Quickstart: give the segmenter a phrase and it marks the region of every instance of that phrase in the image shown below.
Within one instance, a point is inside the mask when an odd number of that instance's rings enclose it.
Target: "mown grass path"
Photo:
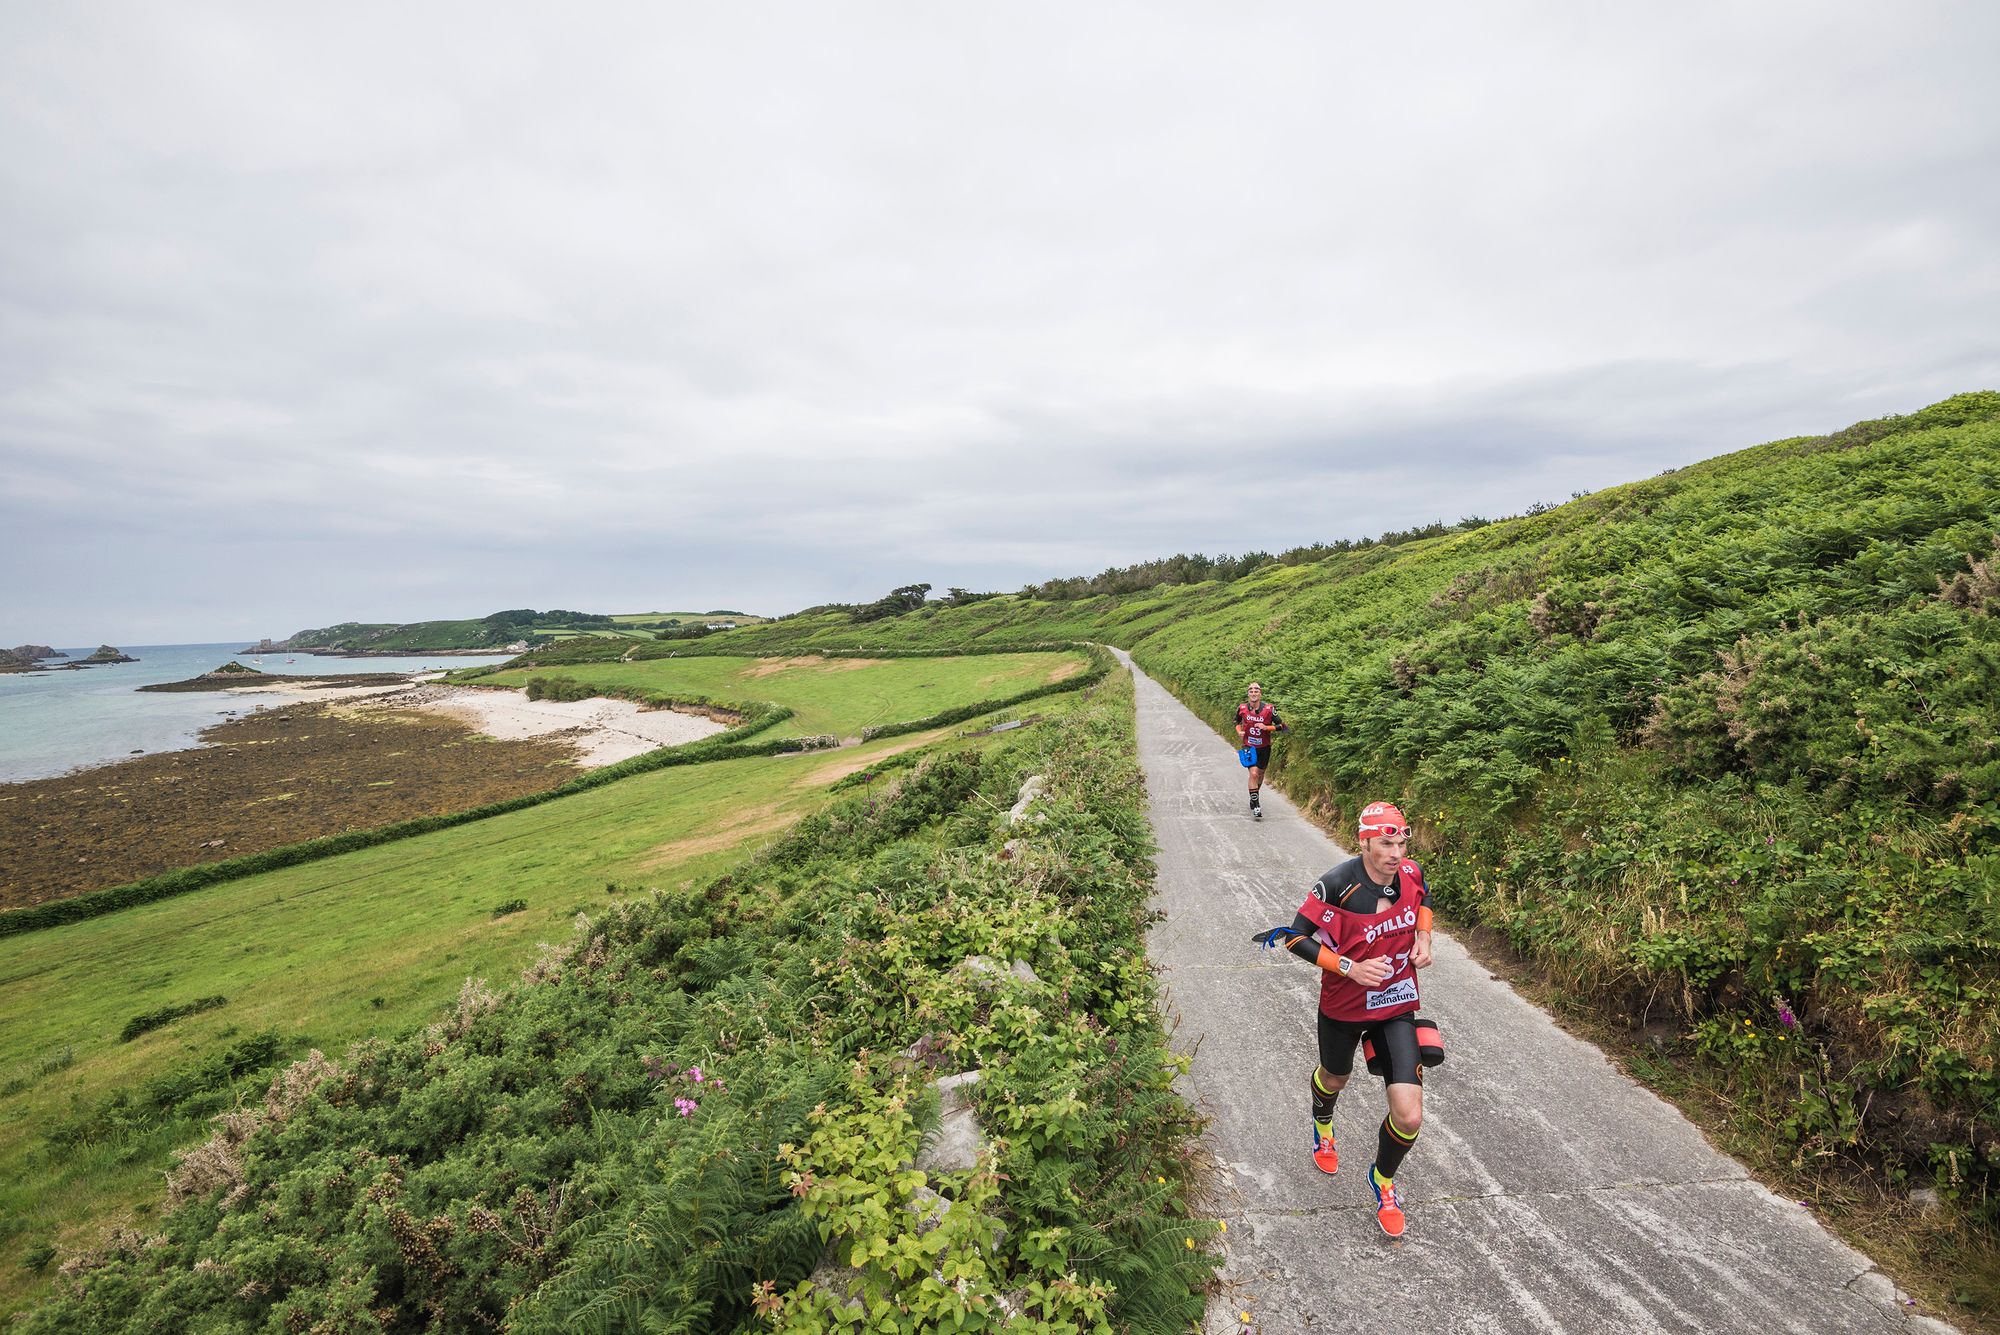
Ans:
[[[1226,1221],[1224,1289],[1211,1305],[1208,1330],[1274,1332],[1356,1328],[1372,1331],[1943,1331],[1951,1328],[1917,1314],[1871,1261],[1831,1236],[1799,1204],[1776,1197],[1708,1144],[1678,1112],[1616,1071],[1599,1051],[1567,1034],[1440,934],[1435,965],[1423,975],[1424,1013],[1441,1024],[1449,1057],[1428,1079],[1422,1136],[1397,1177],[1410,1231],[1393,1243],[1377,1230],[1366,1175],[1383,1109],[1381,1085],[1359,1071],[1337,1108],[1341,1172],[1325,1178],[1310,1163],[1307,1083],[1315,1058],[1316,972],[1289,956],[1265,954],[1249,942],[1253,932],[1288,922],[1316,875],[1349,856],[1267,787],[1265,820],[1253,824],[1244,808],[1242,770],[1215,731],[1136,670],[1139,746],[1160,853],[1155,906],[1166,914],[1149,939],[1180,1049],[1194,1053],[1185,1094],[1214,1119],[1207,1147],[1216,1159],[1215,1214]]]

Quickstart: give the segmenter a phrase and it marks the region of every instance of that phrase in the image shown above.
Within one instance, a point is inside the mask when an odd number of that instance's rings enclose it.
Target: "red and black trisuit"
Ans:
[[[1373,883],[1358,855],[1321,875],[1296,914],[1291,951],[1300,958],[1317,964],[1322,945],[1357,962],[1378,957],[1391,959],[1393,970],[1377,988],[1367,988],[1338,973],[1323,970],[1317,1022],[1319,1063],[1331,1076],[1351,1075],[1355,1046],[1366,1036],[1385,1060],[1384,1084],[1423,1082],[1414,1018],[1419,1006],[1418,976],[1411,960],[1421,910],[1427,909],[1428,893],[1419,864],[1405,858],[1388,886]],[[1415,1136],[1402,1137],[1386,1119],[1376,1162],[1384,1177],[1392,1177]],[[1315,1076],[1313,1087],[1315,1120],[1330,1118],[1335,1097],[1322,1091]]]
[[[1272,735],[1282,726],[1273,706],[1266,701],[1254,710],[1245,702],[1239,704],[1236,716],[1237,726],[1245,728],[1243,745],[1257,752],[1256,766],[1260,768],[1268,767]]]

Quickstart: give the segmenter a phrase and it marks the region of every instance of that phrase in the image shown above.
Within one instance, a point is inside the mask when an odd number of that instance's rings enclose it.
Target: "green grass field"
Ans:
[[[707,763],[646,774],[526,810],[421,837],[236,881],[62,928],[0,940],[0,1302],[0,1319],[45,1286],[22,1260],[38,1244],[84,1245],[113,1221],[150,1214],[172,1149],[206,1134],[201,1121],[170,1120],[156,1131],[63,1152],[48,1145],[49,1128],[266,1029],[337,1056],[353,1041],[425,1021],[455,997],[468,976],[504,986],[535,958],[537,943],[568,941],[576,912],[597,912],[620,896],[712,877],[744,860],[828,799],[829,786],[875,760],[922,745],[937,734],[917,734],[831,751]],[[751,682],[772,681],[812,719],[849,720],[881,709],[900,719],[1046,680],[1072,657],[1046,654],[1038,664],[1003,655],[951,672],[934,660],[910,660],[911,675],[841,691],[874,671],[774,673]],[[118,1033],[134,1015],[217,994],[229,1003],[123,1043]],[[744,660],[675,660],[646,666],[749,670]],[[1071,696],[1038,701],[1038,712],[1062,712]],[[832,705],[811,700],[814,684],[831,685]],[[517,898],[526,906],[496,919],[493,909]]]
[[[825,734],[851,738],[866,727],[916,719],[988,699],[1005,698],[1087,669],[1087,661],[1081,653],[1052,652],[879,660],[847,658],[758,658],[695,656],[511,670],[479,677],[479,685],[522,686],[533,675],[559,675],[604,688],[629,688],[739,702],[765,701],[794,710],[793,716],[766,735],[773,738]]]
[[[715,614],[699,612],[677,612],[667,611],[612,615],[611,620],[619,624],[648,623],[665,620],[679,620],[683,625],[704,624],[711,622],[731,621],[740,626],[765,623],[769,618],[746,614]]]
[[[613,629],[614,630],[592,629],[551,629],[535,631],[539,635],[558,640],[588,637],[642,641],[650,641],[655,638],[650,631]]]

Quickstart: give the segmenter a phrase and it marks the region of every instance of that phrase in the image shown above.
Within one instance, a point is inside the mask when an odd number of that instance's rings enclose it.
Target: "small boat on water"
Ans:
[[[296,662],[295,658],[291,657],[287,657],[285,660],[286,664],[292,664]]]

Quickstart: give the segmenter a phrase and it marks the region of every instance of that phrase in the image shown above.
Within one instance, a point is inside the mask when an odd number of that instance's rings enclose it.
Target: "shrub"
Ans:
[[[120,1041],[129,1042],[144,1034],[160,1028],[180,1018],[218,1008],[227,1003],[227,997],[216,995],[166,1007],[132,1017],[121,1030]]]

